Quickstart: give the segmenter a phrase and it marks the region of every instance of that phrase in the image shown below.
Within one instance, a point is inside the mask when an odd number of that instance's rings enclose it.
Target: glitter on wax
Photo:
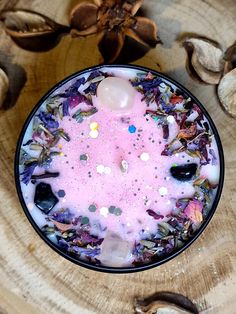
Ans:
[[[91,122],[90,125],[90,129],[93,130],[97,130],[98,128],[98,123],[96,122]]]
[[[98,137],[99,133],[97,130],[92,130],[89,132],[89,136],[94,139],[96,139]]]
[[[150,157],[148,153],[144,152],[140,155],[140,158],[141,160],[146,162],[147,161],[151,158]]]
[[[168,192],[167,188],[165,187],[160,187],[159,190],[160,195],[163,196],[167,194]]]
[[[107,175],[111,173],[111,168],[109,167],[103,166],[105,165],[97,165],[96,169],[97,173],[101,174],[105,174]]]
[[[105,217],[107,217],[109,211],[107,207],[101,207],[100,210],[100,214]]]
[[[129,133],[131,133],[131,134],[136,132],[136,127],[134,125],[130,125],[128,128]]]
[[[96,168],[97,173],[102,174],[104,173],[104,169],[105,169],[104,165],[98,165]]]
[[[173,124],[175,122],[175,118],[171,115],[170,114],[167,118],[167,122],[171,124]]]

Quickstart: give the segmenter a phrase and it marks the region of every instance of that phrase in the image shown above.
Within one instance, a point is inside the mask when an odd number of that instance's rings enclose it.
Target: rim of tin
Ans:
[[[224,159],[222,143],[216,127],[213,121],[203,105],[201,103],[191,92],[179,83],[166,75],[143,66],[119,64],[111,65],[104,64],[102,65],[92,66],[76,72],[60,81],[49,90],[37,103],[31,111],[26,120],[23,126],[18,139],[15,156],[14,165],[14,174],[17,193],[22,207],[26,216],[33,227],[38,234],[45,242],[51,248],[56,252],[68,260],[78,265],[91,270],[108,273],[130,273],[142,271],[150,269],[165,263],[179,255],[185,250],[198,238],[208,225],[214,214],[218,205],[222,192],[224,180]],[[22,145],[24,135],[30,122],[34,115],[42,104],[53,92],[66,83],[79,75],[82,75],[89,71],[102,69],[104,68],[122,68],[131,69],[149,72],[166,80],[173,84],[192,98],[194,102],[198,105],[208,120],[216,141],[219,153],[220,165],[220,174],[218,188],[215,198],[210,211],[206,219],[191,239],[184,244],[180,249],[159,260],[150,263],[132,267],[113,267],[98,265],[93,265],[69,255],[46,237],[38,226],[30,214],[23,197],[20,184],[19,163],[20,150]]]

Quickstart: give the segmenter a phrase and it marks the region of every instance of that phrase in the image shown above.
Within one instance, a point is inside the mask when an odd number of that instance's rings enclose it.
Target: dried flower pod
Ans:
[[[83,2],[79,4],[71,11],[70,24],[72,28],[72,36],[80,35],[81,36],[85,36],[93,34],[97,32],[97,20],[98,6],[92,3],[89,3]]]
[[[218,84],[222,75],[224,63],[223,56],[223,52],[219,44],[213,41],[206,38],[198,37],[192,37],[184,40],[183,44],[188,54],[188,58],[187,69],[192,77],[208,84]]]
[[[236,42],[228,48],[225,53],[224,57],[225,63],[224,70],[224,74],[226,74],[235,68],[236,68]]]
[[[218,87],[218,95],[221,103],[224,108],[228,113],[230,115],[235,118],[236,118],[236,68],[234,69],[228,73],[222,78]]]
[[[79,4],[72,10],[70,18],[70,24],[72,29],[71,33],[75,36],[85,36],[97,33],[98,35],[98,47],[106,62],[112,62],[116,60],[120,54],[124,44],[126,36],[130,37],[136,41],[148,47],[153,47],[160,41],[157,36],[157,27],[153,20],[143,17],[136,17],[135,15],[143,3],[143,0],[126,0],[122,1],[118,0],[97,0],[92,3],[83,2]]]
[[[0,68],[0,109],[3,105],[9,88],[9,80],[5,72]]]
[[[10,35],[14,42],[22,48],[27,50],[36,51],[47,51],[56,46],[60,39],[60,35],[69,31],[68,27],[57,23],[42,14],[31,11],[25,10],[11,10],[7,11],[3,11],[0,18],[4,25],[6,33]]]
[[[138,314],[154,314],[152,313],[159,314],[197,314],[199,313],[195,305],[186,297],[180,294],[168,292],[159,292],[150,297],[146,299],[136,299],[135,304],[135,313]]]

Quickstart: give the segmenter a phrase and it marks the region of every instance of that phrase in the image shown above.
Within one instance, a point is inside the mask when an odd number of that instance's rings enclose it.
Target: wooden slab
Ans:
[[[93,272],[74,265],[56,254],[36,234],[24,215],[16,195],[13,173],[13,165],[16,142],[25,119],[37,101],[49,88],[69,74],[100,62],[101,58],[97,49],[95,38],[73,39],[65,36],[56,48],[46,53],[35,53],[24,51],[15,46],[9,37],[0,29],[0,62],[4,64],[11,78],[11,87],[16,92],[24,84],[15,106],[8,110],[0,113],[0,273],[0,313],[18,314],[37,313],[59,314],[64,313],[133,313],[133,301],[136,296],[145,297],[157,291],[166,290],[185,294],[205,310],[201,313],[214,314],[233,314],[236,310],[236,254],[235,241],[236,219],[236,122],[222,111],[215,93],[215,87],[200,85],[190,79],[185,69],[186,53],[177,40],[183,33],[192,32],[207,36],[218,41],[224,46],[229,46],[236,38],[236,2],[232,0],[146,0],[144,6],[146,14],[158,23],[160,36],[164,44],[151,51],[134,63],[162,71],[186,86],[201,100],[211,115],[219,131],[223,143],[226,162],[226,175],[223,193],[217,212],[206,230],[194,244],[185,252],[173,260],[157,268],[145,272],[126,275],[113,275]],[[49,0],[1,0],[0,9],[16,6],[20,8],[34,9],[51,17],[62,23],[67,23],[69,10],[79,1]]]

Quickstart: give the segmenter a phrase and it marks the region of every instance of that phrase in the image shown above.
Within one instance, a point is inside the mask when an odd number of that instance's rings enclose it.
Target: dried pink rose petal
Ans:
[[[184,214],[195,223],[201,223],[203,219],[202,212],[203,208],[203,204],[199,201],[195,199],[191,201],[190,201],[186,208],[185,207]]]

